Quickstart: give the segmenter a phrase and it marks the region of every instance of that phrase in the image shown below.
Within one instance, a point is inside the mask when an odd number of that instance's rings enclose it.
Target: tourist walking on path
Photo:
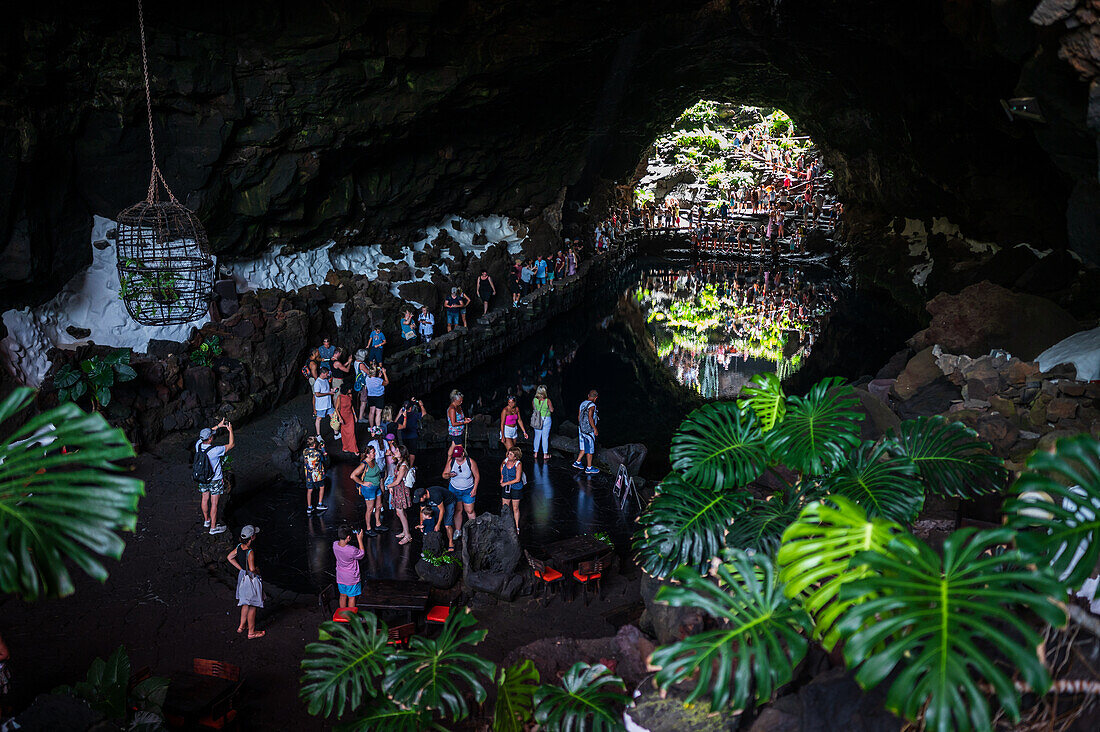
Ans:
[[[551,416],[554,410],[553,405],[547,394],[547,389],[546,385],[540,385],[537,389],[532,402],[532,414],[530,423],[535,432],[533,452],[536,460],[540,458],[540,443],[542,447],[542,459],[549,459],[549,443],[552,420]]]
[[[398,415],[397,425],[400,433],[401,442],[408,450],[410,465],[414,465],[416,454],[419,449],[419,433],[420,425],[424,412],[423,404],[413,396],[402,407]]]
[[[360,457],[360,463],[351,474],[352,481],[358,485],[360,493],[365,502],[365,534],[370,537],[376,536],[379,531],[385,531],[381,525],[381,504],[382,470],[378,462],[378,457],[374,445],[368,445]],[[375,529],[372,529],[372,516]]]
[[[422,306],[418,321],[420,334],[423,344],[428,344],[432,340],[434,333],[434,326],[435,320],[434,316],[429,310],[427,306]]]
[[[455,531],[454,538],[461,538],[461,528],[465,519],[473,520],[475,516],[474,507],[480,477],[476,462],[466,456],[464,448],[459,445],[453,448],[442,473],[442,477],[449,480],[449,488],[456,500]]]
[[[578,469],[584,469],[586,474],[598,474],[598,470],[593,465],[593,460],[598,432],[598,415],[597,406],[598,394],[596,390],[591,390],[588,394],[588,398],[580,405],[578,413],[579,454],[572,466]]]
[[[494,283],[487,270],[482,269],[477,281],[477,293],[479,298],[483,304],[483,316],[487,315],[491,307],[493,297],[497,294]]]
[[[318,490],[318,496],[316,510],[320,512],[327,510],[327,506],[323,503],[327,476],[325,464],[326,454],[324,443],[319,437],[309,436],[306,441],[306,445],[302,453],[302,462],[307,495],[307,502],[306,513],[310,516],[314,511],[312,500],[314,490]]]
[[[453,328],[460,325],[462,315],[464,296],[460,294],[459,288],[452,287],[449,295],[445,300],[444,304],[446,313],[446,318],[447,332],[450,333]]]
[[[337,413],[340,420],[340,434],[342,451],[357,456],[358,450],[355,430],[356,424],[356,417],[353,402],[353,383],[349,380],[345,380],[339,390]]]
[[[424,526],[425,533],[443,530],[446,535],[448,544],[448,551],[454,551],[454,530],[453,526],[456,503],[456,498],[451,491],[440,486],[434,486],[427,488],[416,488],[413,493],[413,503],[433,509],[433,519],[427,519],[422,516],[421,522]],[[432,521],[432,527],[427,526],[428,520]]]
[[[381,365],[383,361],[383,348],[387,341],[380,325],[375,325],[370,333],[369,342],[369,346],[368,361]]]
[[[242,528],[240,536],[240,543],[227,555],[227,559],[238,571],[236,595],[241,611],[237,633],[242,633],[247,626],[247,637],[251,640],[265,636],[265,631],[255,631],[256,610],[263,607],[263,589],[261,577],[257,574],[255,554],[253,546],[258,530],[254,525],[247,525]]]
[[[382,411],[385,405],[385,389],[389,384],[388,375],[385,368],[372,363],[368,368],[363,391],[365,393],[368,410],[367,423],[372,427],[377,427],[381,425]]]
[[[452,446],[461,445],[464,443],[464,432],[467,424],[473,421],[471,418],[466,418],[462,410],[462,406],[464,397],[460,391],[455,390],[450,393],[450,403],[447,410],[448,428],[448,433]]]
[[[197,484],[201,495],[200,504],[204,522],[203,527],[208,529],[212,536],[226,531],[226,526],[217,522],[217,511],[220,498],[225,492],[226,487],[222,464],[224,457],[235,445],[235,437],[232,424],[223,419],[214,428],[203,428],[194,446],[196,453],[193,463],[193,478]],[[224,427],[228,432],[229,438],[227,445],[214,445],[213,441],[216,431]],[[199,459],[200,453],[204,459]]]
[[[502,411],[500,419],[500,441],[504,444],[506,451],[514,446],[519,432],[523,433],[525,439],[530,439],[522,420],[515,396],[509,396],[506,405]]]
[[[359,561],[365,554],[362,529],[354,530],[346,524],[341,526],[338,532],[338,540],[333,543],[332,547],[335,558],[337,587],[339,594],[339,608],[356,607],[356,598],[361,595],[361,579]],[[353,535],[357,541],[358,547],[352,546],[350,542]]]
[[[523,487],[523,469],[521,459],[522,453],[519,447],[512,447],[507,450],[505,459],[502,463],[500,468],[502,497],[502,505],[510,509],[514,520],[514,525],[517,533],[519,532],[520,520],[520,504]]]
[[[315,432],[317,436],[321,435],[321,421],[334,413],[333,396],[337,393],[331,386],[329,366],[321,366],[320,375],[313,384],[313,401],[315,424]]]
[[[409,529],[407,510],[411,506],[410,491],[410,482],[415,482],[415,470],[410,467],[408,449],[404,446],[395,446],[396,458],[392,476],[387,486],[390,493],[391,506],[395,512],[402,527],[401,533],[397,536],[399,544],[408,544],[412,538]]]
[[[508,285],[508,289],[512,296],[512,305],[515,309],[519,307],[519,300],[523,293],[523,284],[521,279],[520,268],[518,264],[514,266],[509,274]]]

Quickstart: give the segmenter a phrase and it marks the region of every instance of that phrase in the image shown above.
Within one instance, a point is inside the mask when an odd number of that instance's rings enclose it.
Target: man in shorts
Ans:
[[[209,534],[214,535],[224,533],[227,529],[226,525],[217,523],[217,511],[220,498],[225,492],[225,482],[222,465],[224,457],[235,445],[235,435],[231,424],[224,419],[212,428],[203,428],[200,432],[199,437],[193,448],[199,452],[204,452],[213,472],[210,481],[197,484],[201,494],[201,509],[204,521],[203,526],[209,529]],[[214,445],[213,442],[216,431],[223,427],[227,429],[229,437],[227,445]]]
[[[593,465],[593,460],[598,432],[598,413],[596,404],[598,397],[597,390],[590,390],[588,397],[580,406],[578,414],[579,453],[572,466],[578,469],[583,469],[586,474],[593,475],[600,473]],[[587,466],[581,460],[586,460]]]
[[[445,304],[447,332],[451,332],[454,327],[458,327],[461,323],[461,316],[464,308],[463,303],[463,297],[460,293],[458,287],[452,287],[450,294],[445,300]]]
[[[323,503],[326,479],[326,472],[325,461],[326,453],[324,443],[319,436],[309,436],[306,441],[306,445],[302,453],[302,463],[307,493],[307,515],[312,515],[314,508],[312,504],[312,498],[314,490],[318,490],[318,500],[315,511],[322,512],[327,510],[327,506]]]
[[[433,486],[428,488],[420,487],[414,489],[412,499],[415,504],[430,508],[433,512],[434,519],[428,520],[422,519],[425,526],[425,532],[439,531],[441,527],[445,528],[449,552],[454,550],[453,522],[456,505],[456,499],[453,493],[449,490],[440,486]]]
[[[455,505],[462,510],[455,515],[455,538],[461,538],[461,530],[464,518],[471,521],[476,518],[474,507],[480,478],[477,463],[466,455],[463,445],[456,445],[451,448],[451,453],[445,465],[442,476],[449,480],[449,490],[461,506]]]
[[[328,418],[334,413],[333,396],[337,392],[331,387],[330,374],[330,369],[323,365],[320,370],[320,375],[314,383],[312,389],[313,393],[315,425],[316,436],[321,437],[321,425],[322,419]]]

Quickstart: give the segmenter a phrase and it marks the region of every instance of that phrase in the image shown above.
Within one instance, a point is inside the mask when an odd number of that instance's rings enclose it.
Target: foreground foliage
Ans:
[[[16,594],[27,600],[70,595],[74,591],[69,562],[102,583],[109,575],[100,558],[119,559],[126,545],[117,532],[135,530],[138,500],[144,493],[143,482],[128,475],[117,463],[136,455],[121,429],[112,428],[100,414],[87,414],[71,402],[32,417],[0,444],[0,592]],[[0,423],[6,423],[30,405],[35,392],[21,387],[0,401]]]
[[[591,665],[579,661],[571,667],[562,678],[562,686],[541,685],[535,695],[535,719],[546,732],[610,732],[624,729],[622,710],[630,701],[622,681],[601,664]]]

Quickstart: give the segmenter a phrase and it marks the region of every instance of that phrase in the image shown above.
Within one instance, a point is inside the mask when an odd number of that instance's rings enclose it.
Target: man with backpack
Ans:
[[[594,389],[589,391],[587,399],[580,406],[578,412],[578,422],[579,452],[577,458],[573,463],[574,468],[583,470],[587,475],[595,475],[599,473],[598,469],[593,466],[593,460],[598,434],[598,414],[597,407],[598,393]],[[587,465],[583,461],[587,461]]]
[[[227,530],[225,525],[217,523],[217,510],[220,497],[225,493],[225,480],[223,474],[222,464],[224,457],[235,445],[235,438],[232,424],[223,419],[213,428],[203,428],[194,446],[195,452],[192,467],[192,476],[201,494],[201,509],[204,521],[203,528],[208,528],[211,535],[221,534]],[[227,445],[214,445],[213,441],[216,431],[222,427],[227,428],[229,439]]]

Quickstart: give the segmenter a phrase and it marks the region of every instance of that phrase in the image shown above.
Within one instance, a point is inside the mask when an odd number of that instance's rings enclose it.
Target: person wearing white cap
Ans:
[[[235,445],[235,437],[231,423],[223,419],[212,428],[203,428],[194,446],[195,456],[193,463],[193,475],[201,494],[201,509],[204,521],[203,525],[212,536],[226,531],[226,525],[217,523],[217,510],[220,497],[225,491],[225,482],[222,465],[224,457]],[[213,441],[216,431],[223,427],[227,428],[229,439],[227,445],[214,445]],[[201,453],[205,458],[205,464],[198,458]]]
[[[263,594],[262,581],[256,570],[256,563],[253,545],[259,529],[252,525],[246,525],[241,529],[240,542],[227,556],[227,560],[238,570],[236,597],[241,610],[240,621],[236,633],[242,633],[247,626],[249,640],[264,637],[266,631],[255,631],[256,610],[263,607]]]

